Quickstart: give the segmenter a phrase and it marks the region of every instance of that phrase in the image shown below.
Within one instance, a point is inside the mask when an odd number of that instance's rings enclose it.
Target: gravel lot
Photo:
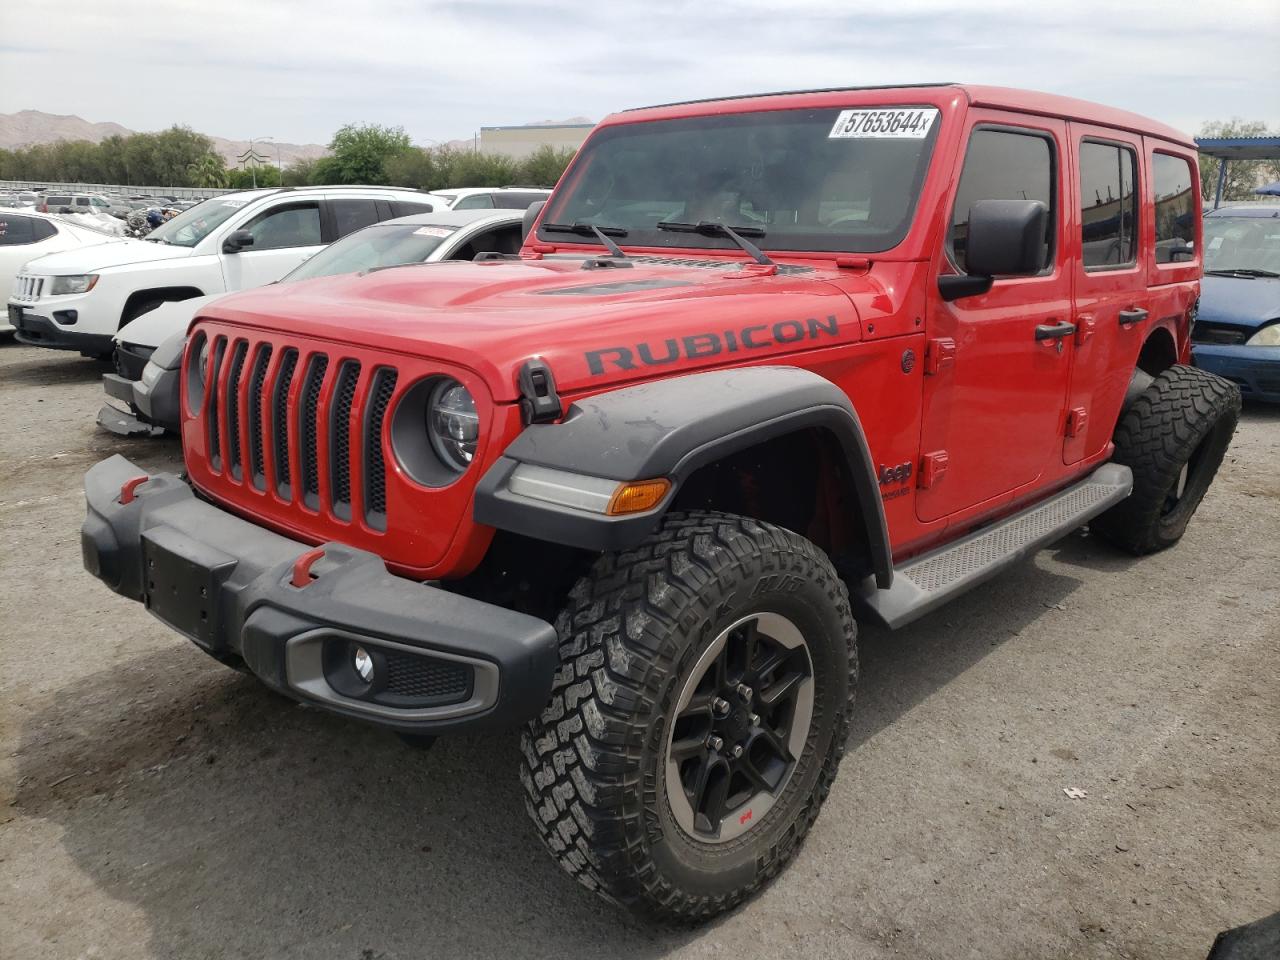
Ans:
[[[513,734],[448,740],[424,754],[388,735],[296,706],[220,665],[82,572],[78,542],[83,471],[114,451],[153,469],[179,467],[175,442],[124,442],[95,428],[102,364],[0,341],[0,956],[19,958],[376,958],[753,956],[963,958],[1204,958],[1217,932],[1280,908],[1280,563],[1280,409],[1249,408],[1219,479],[1179,548],[1138,563],[1078,533],[1022,567],[897,635],[865,629],[859,715],[841,776],[804,850],[772,889],[721,921],[694,931],[646,929],[572,885],[543,853],[524,817]],[[1064,787],[1086,789],[1088,799],[1068,800]]]

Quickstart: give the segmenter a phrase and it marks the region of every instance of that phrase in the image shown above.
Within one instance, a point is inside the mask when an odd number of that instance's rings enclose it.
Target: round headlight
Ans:
[[[201,344],[197,359],[197,374],[202,385],[208,377],[208,366],[211,342],[209,337],[204,337]]]
[[[433,388],[426,410],[427,430],[436,454],[445,465],[459,472],[465,470],[475,457],[479,435],[479,419],[473,396],[463,385],[452,379],[443,379]]]
[[[1276,322],[1264,327],[1252,336],[1247,342],[1247,346],[1267,346],[1271,347],[1280,346],[1280,322]]]

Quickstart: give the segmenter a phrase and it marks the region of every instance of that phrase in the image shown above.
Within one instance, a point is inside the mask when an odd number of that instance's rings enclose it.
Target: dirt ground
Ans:
[[[1248,408],[1226,465],[1180,547],[1137,562],[1080,533],[903,632],[864,631],[860,704],[842,773],[807,845],[776,885],[728,917],[694,931],[645,928],[570,883],[539,847],[522,809],[514,734],[448,740],[422,754],[386,734],[295,705],[216,663],[81,570],[82,472],[115,451],[152,470],[179,467],[176,442],[123,441],[96,429],[102,364],[0,341],[0,958],[329,958],[730,957],[937,958],[1204,958],[1217,932],[1280,909],[1280,409]]]

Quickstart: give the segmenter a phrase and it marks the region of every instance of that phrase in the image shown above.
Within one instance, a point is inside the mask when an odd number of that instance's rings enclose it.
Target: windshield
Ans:
[[[1205,217],[1203,224],[1203,231],[1205,248],[1204,265],[1206,272],[1229,272],[1238,271],[1272,273],[1280,276],[1280,217]]]
[[[158,227],[147,236],[147,240],[156,240],[183,247],[194,247],[220,225],[251,201],[243,198],[214,198],[201,202]]]
[[[676,119],[602,128],[582,149],[544,219],[544,223],[591,223],[625,229],[622,246],[737,248],[726,236],[658,229],[659,222],[717,222],[734,228],[753,227],[765,230],[758,246],[766,250],[876,252],[896,247],[907,233],[938,129],[938,110],[929,106],[866,109],[787,110]],[[591,238],[539,231],[540,239],[562,243],[593,243]]]
[[[340,274],[362,272],[375,268],[422,262],[449,236],[456,231],[457,227],[417,224],[382,224],[364,228],[336,242],[317,253],[283,278],[284,282],[290,282]]]

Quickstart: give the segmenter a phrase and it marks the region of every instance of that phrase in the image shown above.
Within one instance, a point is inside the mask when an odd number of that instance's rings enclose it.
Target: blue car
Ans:
[[[1280,403],[1280,204],[1251,203],[1213,210],[1204,216],[1204,274],[1198,318],[1191,334],[1195,365],[1237,383],[1244,398]]]

